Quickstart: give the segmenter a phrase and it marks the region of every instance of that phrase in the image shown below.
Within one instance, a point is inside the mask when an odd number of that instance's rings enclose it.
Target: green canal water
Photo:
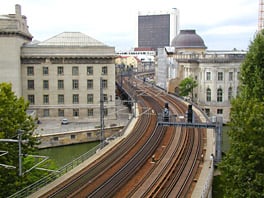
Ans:
[[[54,161],[58,167],[61,167],[70,162],[99,144],[99,142],[92,142],[90,143],[85,143],[72,145],[59,147],[56,147],[44,149],[39,150],[39,155],[50,156],[48,157]],[[222,150],[223,152],[227,152],[229,149],[229,142],[227,133],[228,127],[226,126],[223,127],[222,146]]]
[[[39,150],[39,155],[46,156],[47,156],[55,162],[58,167],[61,167],[65,165],[78,157],[83,154],[87,152],[99,144],[101,142],[92,142],[88,143],[85,143],[72,145],[57,147],[42,149]]]

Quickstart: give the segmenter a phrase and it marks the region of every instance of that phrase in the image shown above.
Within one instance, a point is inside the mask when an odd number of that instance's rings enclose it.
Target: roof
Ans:
[[[194,48],[202,49],[206,49],[207,48],[204,43],[203,39],[198,35],[197,35],[195,30],[181,30],[179,34],[172,40],[171,46],[176,48],[177,49]]]
[[[42,46],[106,46],[105,44],[91,37],[79,32],[64,32],[62,33],[57,35],[51,38],[37,44],[37,45]]]

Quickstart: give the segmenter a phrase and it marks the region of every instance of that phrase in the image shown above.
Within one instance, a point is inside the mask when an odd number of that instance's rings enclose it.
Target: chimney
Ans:
[[[16,16],[17,16],[21,17],[21,6],[18,4],[15,5],[15,10]]]

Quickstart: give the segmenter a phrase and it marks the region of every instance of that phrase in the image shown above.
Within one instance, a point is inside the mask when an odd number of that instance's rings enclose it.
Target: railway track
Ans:
[[[157,126],[157,114],[161,112],[165,101],[169,101],[172,112],[176,114],[185,113],[186,109],[186,105],[179,105],[176,100],[157,90],[138,83],[139,87],[132,89],[142,93],[137,98],[139,105],[140,113],[143,113],[144,108],[152,109],[151,113],[146,113],[142,114],[133,131],[129,136],[107,153],[107,155],[99,159],[63,183],[41,196],[44,197],[81,197],[125,197],[139,197],[137,193],[144,193],[142,197],[178,197],[187,194],[191,183],[197,170],[198,164],[198,159],[200,155],[202,142],[201,133],[194,129],[184,129],[173,127],[167,127]],[[166,142],[166,149],[161,149],[162,152],[155,156],[159,156],[158,162],[156,162],[144,173],[139,182],[133,182],[133,177],[134,179],[144,166],[148,165],[152,155],[160,149],[164,141]],[[157,175],[154,180],[150,183],[148,179],[152,177],[153,174]],[[127,184],[132,183],[134,187],[129,190]],[[144,189],[140,188],[145,185]],[[164,140],[166,136],[168,140]],[[163,167],[159,166],[163,163]],[[178,192],[178,195],[173,193]],[[130,90],[132,85],[130,84]]]
[[[145,169],[145,171],[149,170],[149,173],[145,177],[135,176],[135,182],[131,181],[132,185],[126,185],[116,197],[184,197],[191,191],[190,187],[197,173],[198,168],[202,151],[202,136],[203,132],[199,129],[177,128],[171,127],[177,130],[173,131],[173,135],[169,135],[167,138],[174,141],[170,141],[167,144],[162,144],[162,148],[166,145],[166,149],[162,155],[159,158],[155,166]],[[186,105],[180,105],[174,97],[163,96],[166,95],[158,90],[156,91],[152,88],[144,92],[154,97],[158,96],[163,102],[169,102],[173,113],[184,115],[186,110]],[[136,184],[136,180],[140,180],[140,182]],[[132,189],[129,192],[125,189]]]

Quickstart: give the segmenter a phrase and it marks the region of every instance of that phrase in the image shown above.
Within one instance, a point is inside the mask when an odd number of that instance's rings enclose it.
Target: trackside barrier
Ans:
[[[209,163],[212,163],[207,179],[203,188],[201,198],[208,198],[208,195],[210,195],[210,190],[212,189],[212,185],[214,173],[214,170],[213,159],[212,162]]]

